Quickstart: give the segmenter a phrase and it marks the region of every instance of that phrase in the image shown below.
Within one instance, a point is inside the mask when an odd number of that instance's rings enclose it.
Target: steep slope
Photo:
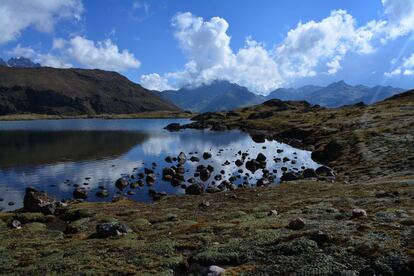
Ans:
[[[22,68],[0,67],[0,115],[10,114],[29,113],[66,115],[123,114],[151,111],[175,111],[180,109],[166,101],[156,93],[148,90],[130,81],[118,73],[99,70],[43,68]]]
[[[182,109],[198,112],[216,111],[227,110],[259,103],[262,101],[262,97],[258,96],[250,91],[246,88],[226,81],[216,81],[210,84],[205,84],[195,88],[185,87],[175,91],[166,91],[162,92],[162,95]]]

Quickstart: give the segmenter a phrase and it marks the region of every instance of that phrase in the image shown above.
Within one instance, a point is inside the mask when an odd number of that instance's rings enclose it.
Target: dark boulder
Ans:
[[[172,124],[168,124],[165,128],[166,129],[169,131],[178,131],[182,128],[181,127],[179,123],[170,123]]]
[[[34,188],[32,187],[28,187],[25,194],[24,199],[23,206],[24,204],[23,210],[26,212],[40,212],[46,214],[46,215],[55,213],[57,206],[57,201],[53,198],[47,195],[46,193],[38,191]]]
[[[335,140],[333,140],[321,148],[316,150],[317,151],[312,152],[311,157],[316,162],[324,164],[328,164],[333,161],[339,158],[343,153],[345,147],[345,143]]]
[[[76,188],[73,192],[73,197],[77,199],[86,199],[88,196],[88,192],[85,188],[81,187]]]
[[[191,184],[185,189],[185,193],[188,195],[200,195],[204,193],[204,186],[200,184]]]
[[[206,160],[212,157],[212,154],[208,152],[204,152],[203,154],[203,158]]]
[[[109,194],[108,190],[104,189],[103,190],[99,190],[101,191],[96,192],[96,196],[100,198],[105,198],[109,196]]]
[[[128,187],[128,183],[129,184],[127,180],[124,178],[120,178],[116,180],[115,184],[116,188],[120,189],[121,190],[126,189],[124,188]]]
[[[107,237],[124,235],[133,232],[127,225],[119,223],[120,222],[108,222],[106,223],[101,223],[96,226],[96,232],[99,237],[103,238],[107,238]]]
[[[304,170],[302,174],[303,178],[316,178],[317,176],[317,175],[314,169],[312,169],[308,168]]]
[[[300,179],[298,178],[300,177],[296,174],[292,172],[286,172],[288,173],[284,173],[281,178],[281,181],[292,181]]]

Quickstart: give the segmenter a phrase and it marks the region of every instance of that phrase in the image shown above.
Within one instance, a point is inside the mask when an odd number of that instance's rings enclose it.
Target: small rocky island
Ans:
[[[275,172],[266,170],[266,162],[275,162],[277,151],[265,156],[269,149],[263,149],[263,153],[251,157],[242,150],[228,163],[241,167],[240,177],[227,176],[204,165],[198,166],[190,178],[183,178],[186,162],[197,162],[210,158],[212,153],[204,152],[195,154],[177,152],[177,156],[167,157],[171,165],[162,169],[162,178],[174,185],[185,185],[185,196],[170,196],[152,189],[153,204],[139,203],[120,196],[113,198],[112,202],[90,202],[82,200],[88,196],[82,186],[74,190],[75,199],[61,202],[42,192],[30,187],[26,189],[23,209],[0,213],[0,267],[3,274],[95,274],[228,275],[412,275],[414,271],[414,246],[413,242],[414,210],[414,147],[413,142],[414,116],[414,90],[372,105],[358,104],[332,109],[311,105],[306,102],[270,100],[260,105],[224,112],[199,114],[189,125],[167,125],[168,130],[177,131],[187,128],[221,130],[240,129],[250,133],[255,141],[277,140],[302,149],[312,150],[312,159],[323,165],[314,169],[305,167],[283,172],[280,185],[273,185]],[[135,185],[156,185],[158,179],[150,167],[132,178],[121,178],[114,183],[119,190]],[[260,171],[261,177],[252,183],[249,175]],[[109,195],[101,188],[99,196],[105,198]],[[288,164],[295,160],[277,160]],[[203,185],[208,181],[215,181],[213,185]]]

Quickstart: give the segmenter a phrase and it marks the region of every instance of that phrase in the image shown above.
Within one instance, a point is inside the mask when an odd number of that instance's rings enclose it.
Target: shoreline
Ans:
[[[73,116],[61,115],[34,114],[24,114],[2,115],[0,117],[0,122],[5,121],[19,121],[42,120],[54,120],[77,119],[105,119],[109,120],[114,119],[159,119],[182,118],[191,118],[197,114],[185,112],[142,112],[144,113],[124,114],[109,114],[87,115],[77,115]]]

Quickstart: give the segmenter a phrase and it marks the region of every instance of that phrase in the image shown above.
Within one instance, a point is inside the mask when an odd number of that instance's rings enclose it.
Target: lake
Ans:
[[[11,210],[22,207],[25,188],[30,185],[59,199],[71,199],[75,187],[82,186],[89,190],[88,201],[111,201],[114,195],[122,194],[135,200],[146,202],[152,201],[147,190],[152,189],[169,194],[184,194],[185,191],[181,185],[175,187],[162,179],[161,169],[173,165],[165,161],[166,156],[177,157],[180,152],[184,152],[188,159],[192,156],[199,156],[200,162],[185,161],[185,179],[192,177],[198,165],[212,165],[215,169],[207,183],[216,182],[214,176],[221,174],[223,179],[240,175],[234,182],[240,185],[243,181],[253,184],[263,175],[260,169],[253,174],[246,170],[244,166],[238,167],[234,163],[240,156],[238,152],[248,152],[250,157],[255,158],[260,152],[267,156],[267,168],[276,178],[276,184],[282,174],[281,168],[285,167],[289,170],[299,171],[304,168],[318,168],[318,164],[311,160],[311,152],[296,149],[288,145],[272,141],[258,144],[254,142],[248,134],[236,130],[221,132],[216,132],[205,130],[185,130],[177,132],[170,132],[163,129],[169,123],[177,122],[181,124],[189,122],[189,119],[122,119],[118,120],[92,119],[76,119],[72,120],[0,121],[0,209]],[[153,169],[157,179],[154,185],[118,191],[113,184],[120,177],[135,177],[146,168]],[[109,191],[110,196],[103,199],[94,194],[103,187]],[[213,156],[205,161],[202,156],[204,152],[210,152]],[[286,157],[291,160],[283,162],[279,160]],[[15,205],[8,205],[11,201]]]

